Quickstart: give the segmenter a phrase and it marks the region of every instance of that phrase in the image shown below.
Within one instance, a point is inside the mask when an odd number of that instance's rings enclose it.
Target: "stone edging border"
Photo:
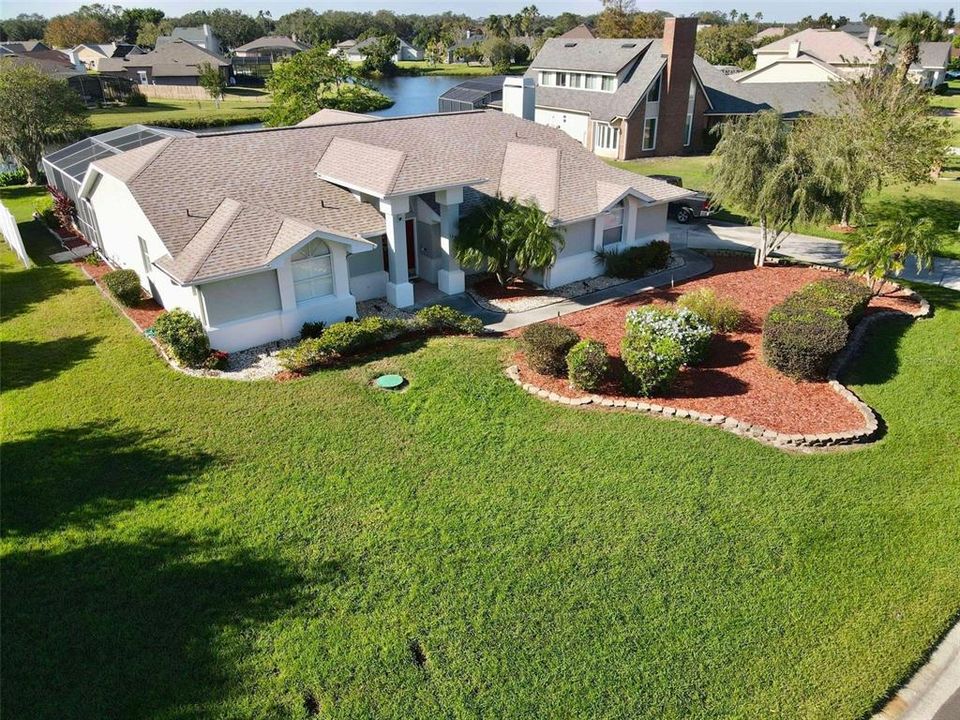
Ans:
[[[635,400],[612,399],[593,394],[572,399],[522,381],[518,365],[511,365],[505,369],[506,376],[525,391],[540,398],[563,405],[578,407],[595,406],[633,410],[672,418],[687,419],[714,426],[739,436],[749,438],[782,450],[796,450],[806,452],[819,452],[844,446],[871,444],[880,438],[880,419],[876,412],[838,379],[849,363],[862,349],[869,331],[877,321],[905,316],[902,311],[884,310],[864,317],[853,330],[846,346],[836,357],[828,373],[828,383],[831,389],[854,406],[863,415],[865,426],[859,430],[807,435],[783,433],[731,417]],[[893,282],[897,289],[919,299],[920,307],[915,313],[906,314],[914,319],[928,317],[932,312],[928,301],[913,291]],[[845,271],[827,266],[816,266],[820,269],[841,273]]]

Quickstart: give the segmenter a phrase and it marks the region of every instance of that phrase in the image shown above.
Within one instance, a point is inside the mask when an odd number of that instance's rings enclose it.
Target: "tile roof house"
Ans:
[[[356,301],[381,297],[399,308],[414,304],[414,281],[434,284],[448,295],[464,291],[464,272],[452,253],[460,216],[485,198],[499,194],[537,203],[565,233],[565,244],[555,264],[531,277],[549,288],[600,274],[595,251],[646,243],[665,236],[667,204],[690,191],[607,165],[563,132],[493,110],[379,119],[324,109],[296,127],[157,139],[149,144],[91,162],[78,195],[96,220],[100,250],[113,265],[136,269],[144,286],[165,308],[181,307],[200,317],[215,347],[231,351],[298,334],[304,321],[334,322],[356,314]]]
[[[268,57],[273,61],[290,57],[309,48],[309,46],[285,36],[264,36],[238,47],[234,51],[235,56],[244,57]]]
[[[119,58],[108,58],[100,61],[99,66],[101,74],[124,76],[142,85],[165,85],[196,86],[204,64],[209,64],[220,69],[225,76],[230,77],[232,64],[223,58],[185,40],[175,39],[147,53]]]

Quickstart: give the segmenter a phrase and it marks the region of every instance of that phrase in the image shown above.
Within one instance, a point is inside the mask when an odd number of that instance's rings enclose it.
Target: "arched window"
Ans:
[[[334,290],[332,262],[329,248],[325,242],[319,239],[315,239],[293,254],[291,261],[296,300],[300,303],[316,298],[333,294]]]

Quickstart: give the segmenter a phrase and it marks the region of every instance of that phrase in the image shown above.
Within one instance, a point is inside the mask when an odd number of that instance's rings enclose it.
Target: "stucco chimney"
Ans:
[[[535,86],[534,79],[523,76],[509,76],[504,79],[503,88],[502,104],[503,112],[528,120],[534,120],[535,108]]]
[[[788,56],[789,58],[794,59],[798,58],[800,53],[801,44],[799,40],[795,40],[797,41],[792,41],[789,47]]]
[[[873,47],[877,44],[878,28],[875,26],[870,27],[868,32],[867,43],[869,47]]]

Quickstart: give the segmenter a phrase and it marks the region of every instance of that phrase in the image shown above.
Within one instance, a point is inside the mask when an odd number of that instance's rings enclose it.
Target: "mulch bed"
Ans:
[[[506,286],[501,286],[495,277],[487,277],[473,284],[470,288],[479,295],[489,300],[507,300],[525,298],[541,294],[545,292],[543,288],[531,282],[520,279],[514,279],[508,282]]]
[[[667,395],[651,400],[656,403],[717,415],[724,415],[784,433],[819,434],[859,429],[864,424],[860,412],[840,397],[824,382],[796,382],[762,363],[761,331],[763,319],[771,308],[792,292],[813,281],[836,276],[830,272],[803,267],[773,266],[755,269],[749,260],[733,257],[716,257],[714,269],[709,275],[666,289],[624,299],[552,320],[574,329],[581,337],[595,339],[604,343],[611,358],[611,377],[597,394],[612,398],[637,399],[623,395],[618,380],[624,370],[619,355],[626,314],[631,309],[648,303],[663,304],[674,302],[682,293],[702,287],[712,287],[718,295],[734,299],[747,314],[743,327],[735,333],[714,337],[707,360],[699,367],[685,368]],[[524,381],[567,397],[579,397],[585,394],[571,388],[566,379],[541,375],[527,367],[521,352],[515,358]],[[915,310],[919,302],[899,293],[875,298],[866,312],[874,312],[878,309]]]
[[[140,330],[145,330],[153,325],[164,310],[157,302],[150,298],[143,298],[136,307],[126,307],[121,305],[124,314],[134,322]],[[103,292],[109,295],[109,291],[102,282],[102,277],[107,273],[112,271],[111,267],[105,263],[97,265],[81,261],[77,262],[85,273],[94,281]]]

